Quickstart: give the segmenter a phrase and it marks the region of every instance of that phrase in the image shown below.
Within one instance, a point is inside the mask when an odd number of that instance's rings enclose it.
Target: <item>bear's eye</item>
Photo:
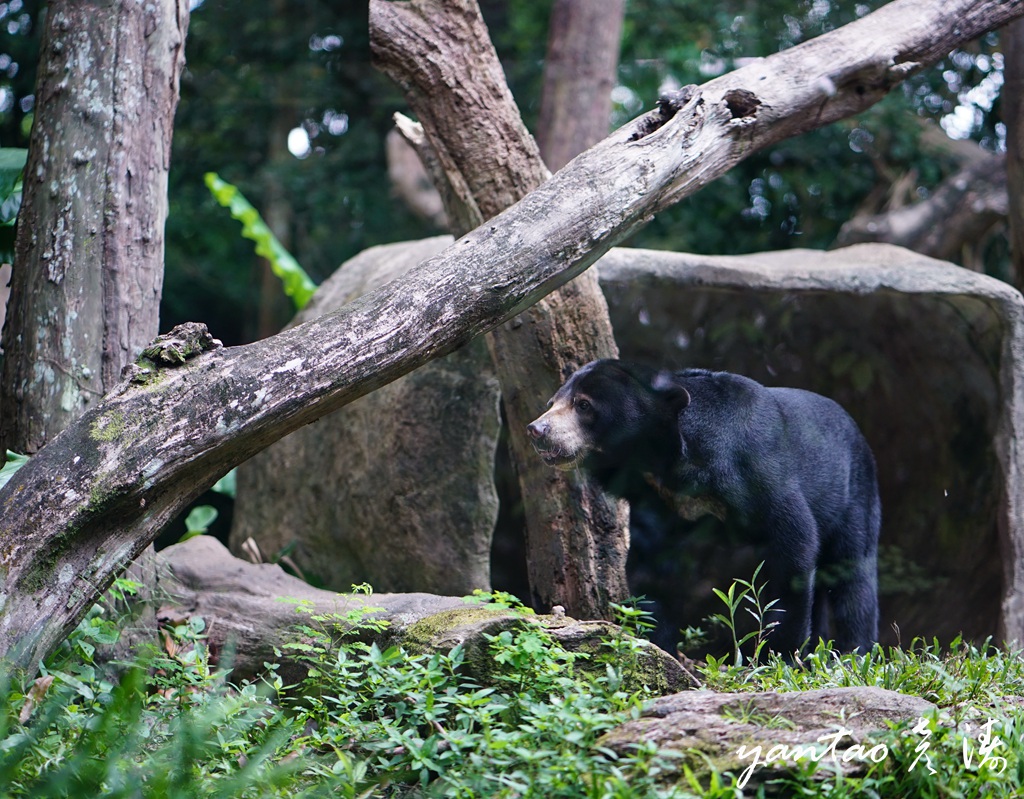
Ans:
[[[586,412],[588,410],[592,407],[590,402],[584,399],[580,399],[575,403],[577,410]]]

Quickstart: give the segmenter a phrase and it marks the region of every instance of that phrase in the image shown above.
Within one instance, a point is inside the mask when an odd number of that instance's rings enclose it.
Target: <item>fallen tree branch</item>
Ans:
[[[224,546],[210,536],[198,536],[161,551],[155,555],[160,594],[168,597],[162,604],[161,615],[202,618],[206,625],[205,642],[220,665],[227,665],[220,657],[226,654],[235,680],[256,678],[265,671],[265,662],[275,662],[286,684],[297,684],[306,673],[302,662],[286,644],[301,641],[301,626],[316,629],[339,641],[346,635],[388,646],[399,645],[414,653],[447,651],[460,644],[467,652],[465,667],[485,681],[490,662],[486,635],[536,622],[569,651],[598,652],[605,640],[623,633],[610,623],[580,621],[564,616],[535,616],[468,603],[460,598],[423,593],[379,594],[342,594],[319,589],[287,574],[277,564],[251,564],[233,557]],[[666,694],[693,686],[693,682],[673,657],[645,641],[637,653],[636,679],[643,678],[649,687]],[[386,622],[386,627],[354,630],[354,625],[366,619]]]
[[[590,266],[607,250],[643,225],[653,214],[701,188],[758,148],[864,110],[906,77],[957,46],[1024,14],[1024,2],[897,0],[873,14],[802,45],[761,60],[706,84],[683,104],[672,102],[634,121],[576,159],[527,197],[406,275],[328,315],[248,346],[216,349],[157,373],[143,385],[126,381],[39,452],[0,492],[0,657],[20,667],[32,667],[62,639],[108,585],[178,512],[227,470],[289,432],[453,349],[518,313]]]
[[[877,214],[857,215],[843,224],[837,237],[837,246],[868,242],[882,242],[902,246],[933,258],[956,262],[980,272],[980,254],[976,250],[989,230],[1007,218],[1008,202],[1006,159],[1004,155],[986,154],[978,148],[983,157],[973,159],[959,171],[942,182],[927,199]]]

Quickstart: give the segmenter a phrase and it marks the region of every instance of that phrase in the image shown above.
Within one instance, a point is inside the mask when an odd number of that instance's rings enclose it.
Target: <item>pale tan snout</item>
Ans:
[[[586,435],[570,402],[559,400],[554,403],[549,410],[528,425],[527,430],[536,450],[545,463],[556,468],[567,470],[575,468],[589,450]]]

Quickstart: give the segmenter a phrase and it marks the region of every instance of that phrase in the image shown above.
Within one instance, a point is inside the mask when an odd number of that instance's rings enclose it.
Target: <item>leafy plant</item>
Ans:
[[[269,262],[274,273],[281,281],[285,292],[292,300],[297,310],[305,306],[316,290],[317,286],[294,258],[283,246],[257,211],[248,201],[237,187],[221,179],[215,172],[205,173],[204,180],[209,190],[219,204],[230,210],[232,217],[242,223],[242,235],[256,243],[255,252]]]
[[[588,655],[566,652],[539,619],[509,594],[479,592],[472,600],[519,617],[478,651],[416,652],[368,641],[385,639],[387,628],[369,599],[340,614],[314,614],[308,603],[296,603],[302,619],[287,650],[306,665],[306,678],[288,687],[271,664],[263,682],[233,686],[211,666],[201,618],[179,618],[168,624],[160,647],[143,653],[114,677],[94,662],[95,645],[117,635],[117,606],[139,586],[119,580],[112,595],[93,610],[37,680],[21,683],[10,674],[0,687],[0,787],[4,797],[345,797],[546,797],[572,799],[731,798],[743,795],[735,776],[695,753],[671,753],[646,740],[623,752],[603,746],[602,734],[637,716],[650,692],[624,690],[631,650],[644,645],[632,635],[616,632]],[[852,797],[1014,797],[1024,779],[1023,715],[1003,697],[1024,695],[1024,660],[1018,652],[954,641],[949,648],[917,640],[905,650],[877,647],[865,655],[839,655],[822,643],[794,666],[770,654],[759,664],[708,664],[701,671],[709,687],[732,691],[795,690],[852,685],[876,685],[926,697],[945,711],[943,716],[894,727],[871,739],[888,747],[889,756],[859,776],[841,776],[814,762],[804,762],[771,782],[782,795]],[[736,720],[785,731],[788,721],[739,702],[732,705]],[[630,632],[642,632],[650,622],[640,608],[627,602],[617,613]],[[487,657],[496,668],[472,671],[489,677],[469,677],[467,659]],[[733,619],[756,578],[733,589]],[[924,751],[935,774],[914,761]],[[368,585],[355,590],[372,598]]]
[[[219,511],[211,505],[200,504],[192,507],[185,519],[186,532],[178,541],[182,542],[196,536],[208,533],[210,527],[219,515]],[[232,469],[213,485],[210,490],[228,497],[234,500],[236,493],[236,470]]]
[[[14,227],[21,204],[22,196],[22,176],[27,157],[27,150],[18,148],[0,148],[0,263],[13,263],[14,237]]]
[[[215,521],[219,514],[215,507],[208,505],[199,505],[192,508],[185,520],[186,532],[179,541],[184,541],[196,536],[205,534],[208,530],[209,526]]]
[[[448,652],[413,654],[399,647],[384,647],[356,640],[330,646],[322,630],[292,647],[306,655],[311,674],[290,709],[310,732],[300,741],[307,750],[322,754],[312,768],[319,776],[346,776],[345,796],[371,795],[375,791],[398,795],[474,797],[478,796],[541,797],[682,796],[678,790],[656,784],[666,755],[659,755],[654,748],[641,747],[628,756],[619,756],[596,745],[601,734],[638,712],[642,696],[623,693],[617,663],[609,656],[604,673],[578,670],[573,666],[583,655],[565,651],[511,594],[477,592],[472,601],[498,609],[519,611],[525,622],[487,637],[490,658],[497,667],[486,685],[468,676],[463,668],[467,652],[460,646]]]
[[[7,449],[6,456],[6,461],[0,470],[0,487],[4,486],[15,472],[28,461],[28,456],[18,454]]]
[[[611,603],[614,619],[625,634],[638,638],[647,638],[656,626],[652,613],[644,607],[645,596],[631,597],[623,603]]]
[[[211,487],[211,490],[233,499],[236,497],[237,469],[231,469]]]
[[[744,664],[743,646],[750,641],[754,642],[753,653],[749,660],[755,663],[759,661],[767,644],[767,634],[778,625],[778,621],[765,622],[766,614],[777,604],[777,600],[764,601],[764,592],[765,584],[758,585],[757,580],[764,563],[762,561],[755,569],[751,580],[734,579],[726,592],[716,588],[712,589],[714,593],[726,606],[726,614],[713,614],[712,619],[726,627],[731,633],[734,647],[733,658],[735,667],[740,667]],[[737,613],[741,608],[754,620],[755,629],[744,634],[738,631]]]
[[[210,670],[207,650],[200,645],[203,622],[194,618],[168,631],[163,649],[143,653],[111,680],[92,662],[93,644],[116,638],[116,624],[105,618],[107,608],[96,608],[70,637],[67,646],[44,666],[42,677],[23,686],[8,672],[0,686],[0,782],[4,796],[44,799],[51,797],[247,797],[294,796],[301,764],[282,760],[295,730],[290,720],[254,684],[234,688]],[[119,580],[107,604],[111,605],[138,586]]]

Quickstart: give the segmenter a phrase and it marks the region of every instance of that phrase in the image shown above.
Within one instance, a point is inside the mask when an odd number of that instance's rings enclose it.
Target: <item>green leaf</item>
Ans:
[[[0,470],[0,489],[4,486],[15,472],[28,461],[28,456],[20,455],[9,450],[6,452],[7,460],[4,466]]]
[[[206,505],[201,505],[193,508],[187,516],[185,520],[187,531],[186,536],[191,537],[197,534],[204,534],[218,515],[217,509],[212,506]]]
[[[27,150],[15,148],[0,148],[0,263],[13,263],[14,245],[14,225],[22,202],[22,174],[27,156]]]
[[[27,160],[27,150],[18,148],[0,148],[0,202],[6,201],[7,197],[16,191],[20,193],[20,186],[22,174]]]
[[[223,180],[215,173],[210,172],[205,175],[204,180],[211,193],[220,205],[230,210],[232,217],[242,223],[243,228],[242,235],[256,243],[255,252],[269,262],[274,273],[281,281],[286,295],[291,297],[297,310],[305,306],[318,287],[294,258],[282,245],[253,206],[247,200],[237,187]]]
[[[220,493],[233,499],[236,497],[236,469],[232,469],[213,485],[210,490]]]

